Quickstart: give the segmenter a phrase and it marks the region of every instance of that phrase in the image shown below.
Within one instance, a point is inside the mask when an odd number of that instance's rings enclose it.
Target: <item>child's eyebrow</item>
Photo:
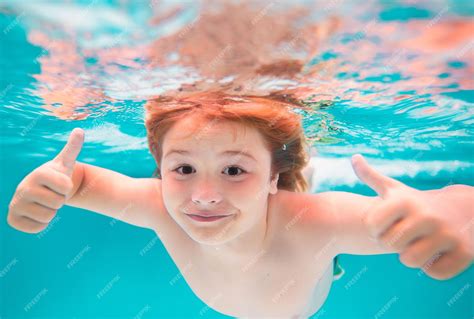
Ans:
[[[255,161],[257,161],[252,155],[246,152],[238,150],[228,150],[220,153],[219,155],[224,156],[236,155],[237,156],[244,156],[249,158]],[[184,150],[180,150],[172,149],[165,154],[164,157],[168,156],[174,153],[185,155],[191,155],[192,153],[188,151]]]

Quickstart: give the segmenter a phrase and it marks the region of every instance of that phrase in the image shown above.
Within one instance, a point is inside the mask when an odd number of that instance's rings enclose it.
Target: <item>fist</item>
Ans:
[[[31,233],[37,233],[45,229],[55,216],[57,212],[65,203],[70,196],[74,186],[73,184],[72,177],[76,160],[81,150],[84,139],[84,133],[82,129],[76,128],[71,133],[67,143],[55,158],[35,169],[23,179],[17,187],[15,192],[9,205],[7,220],[10,226],[24,232]]]
[[[446,217],[454,219],[454,214],[470,214],[470,212],[458,211],[440,211],[440,207],[435,204],[439,201],[439,194],[433,195],[410,187],[396,180],[381,174],[371,167],[360,154],[352,157],[353,168],[359,179],[376,191],[379,196],[375,204],[367,213],[365,222],[371,235],[381,246],[399,254],[400,261],[406,266],[414,268],[420,268],[429,276],[436,279],[449,279],[469,267],[473,258],[473,254],[470,248],[470,236],[461,232],[462,225],[457,225],[448,221]]]

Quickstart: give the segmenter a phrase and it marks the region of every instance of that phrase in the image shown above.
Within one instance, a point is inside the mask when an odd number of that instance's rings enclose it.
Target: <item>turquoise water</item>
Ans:
[[[150,17],[148,2],[124,5],[111,1],[77,1],[77,7],[69,4],[42,5],[15,2],[0,4],[0,44],[1,188],[0,202],[5,212],[0,226],[1,242],[0,271],[0,318],[173,318],[226,317],[209,308],[193,294],[154,233],[75,208],[64,207],[47,230],[37,235],[21,233],[9,227],[6,222],[7,207],[18,183],[31,171],[58,153],[74,126],[86,130],[86,141],[78,161],[105,167],[135,177],[150,177],[155,167],[146,145],[142,106],[149,92],[159,93],[163,86],[171,87],[180,81],[167,79],[161,87],[134,75],[147,63],[134,55],[118,60],[116,55],[107,60],[96,52],[101,48],[125,48],[143,45],[176,26],[184,26],[194,12],[190,10],[168,25],[148,30],[141,21]],[[353,2],[321,4],[319,15],[330,14],[351,17],[350,21],[323,43],[307,67],[323,66],[325,76],[315,79],[314,85],[325,89],[314,94],[330,103],[304,118],[305,130],[317,146],[319,170],[314,191],[340,190],[373,195],[368,188],[357,183],[346,158],[359,151],[383,172],[411,186],[423,189],[439,188],[454,183],[474,185],[472,126],[474,120],[473,35],[460,39],[448,47],[446,43],[452,36],[431,42],[422,40],[449,27],[450,20],[467,21],[472,18],[474,10],[470,2],[376,1],[368,5]],[[396,255],[380,256],[358,256],[344,255],[339,259],[345,270],[344,276],[333,284],[329,297],[321,310],[314,318],[473,318],[472,268],[453,279],[444,282],[432,280],[416,270],[403,267]],[[55,45],[41,45],[43,36],[62,40],[57,51]],[[75,23],[75,8],[95,16]],[[57,110],[71,102],[77,107],[71,115]],[[64,96],[51,94],[65,89],[61,85],[77,88],[74,92],[66,90]],[[83,87],[103,90],[103,95],[84,91]],[[163,78],[162,70],[155,70],[153,82]],[[141,28],[140,37],[130,37],[133,28]],[[85,57],[78,67],[77,57]],[[415,38],[424,32],[424,38]]]

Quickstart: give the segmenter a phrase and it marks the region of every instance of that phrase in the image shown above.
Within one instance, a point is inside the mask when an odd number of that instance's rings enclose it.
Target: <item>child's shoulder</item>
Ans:
[[[284,190],[279,190],[276,195],[278,198],[277,200],[279,204],[285,206],[287,211],[292,215],[309,212],[316,214],[321,217],[326,213],[336,208],[339,201],[348,199],[347,195],[348,193],[350,198],[350,193],[338,192],[307,193],[296,192]]]
[[[336,208],[331,194],[323,193],[316,194],[292,192],[291,191],[279,190],[275,196],[277,196],[274,213],[275,219],[279,221],[273,224],[279,237],[285,238],[294,243],[298,247],[304,248],[305,255],[312,257],[320,251],[325,251],[328,258],[334,257],[336,253],[335,245],[332,243],[337,236],[338,220],[335,211]]]
[[[330,192],[313,194],[288,191],[284,190],[279,190],[275,196],[277,196],[276,200],[277,204],[279,217],[283,220],[284,227],[287,229],[297,227],[302,231],[306,231],[313,232],[317,229],[324,227],[329,230],[333,228],[337,222],[336,218],[337,202],[341,197]]]

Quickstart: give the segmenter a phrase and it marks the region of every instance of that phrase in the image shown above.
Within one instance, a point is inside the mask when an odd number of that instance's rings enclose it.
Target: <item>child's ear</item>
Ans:
[[[276,174],[274,178],[271,180],[270,184],[270,188],[269,193],[272,194],[276,194],[278,190],[277,186],[279,177],[279,174]]]

